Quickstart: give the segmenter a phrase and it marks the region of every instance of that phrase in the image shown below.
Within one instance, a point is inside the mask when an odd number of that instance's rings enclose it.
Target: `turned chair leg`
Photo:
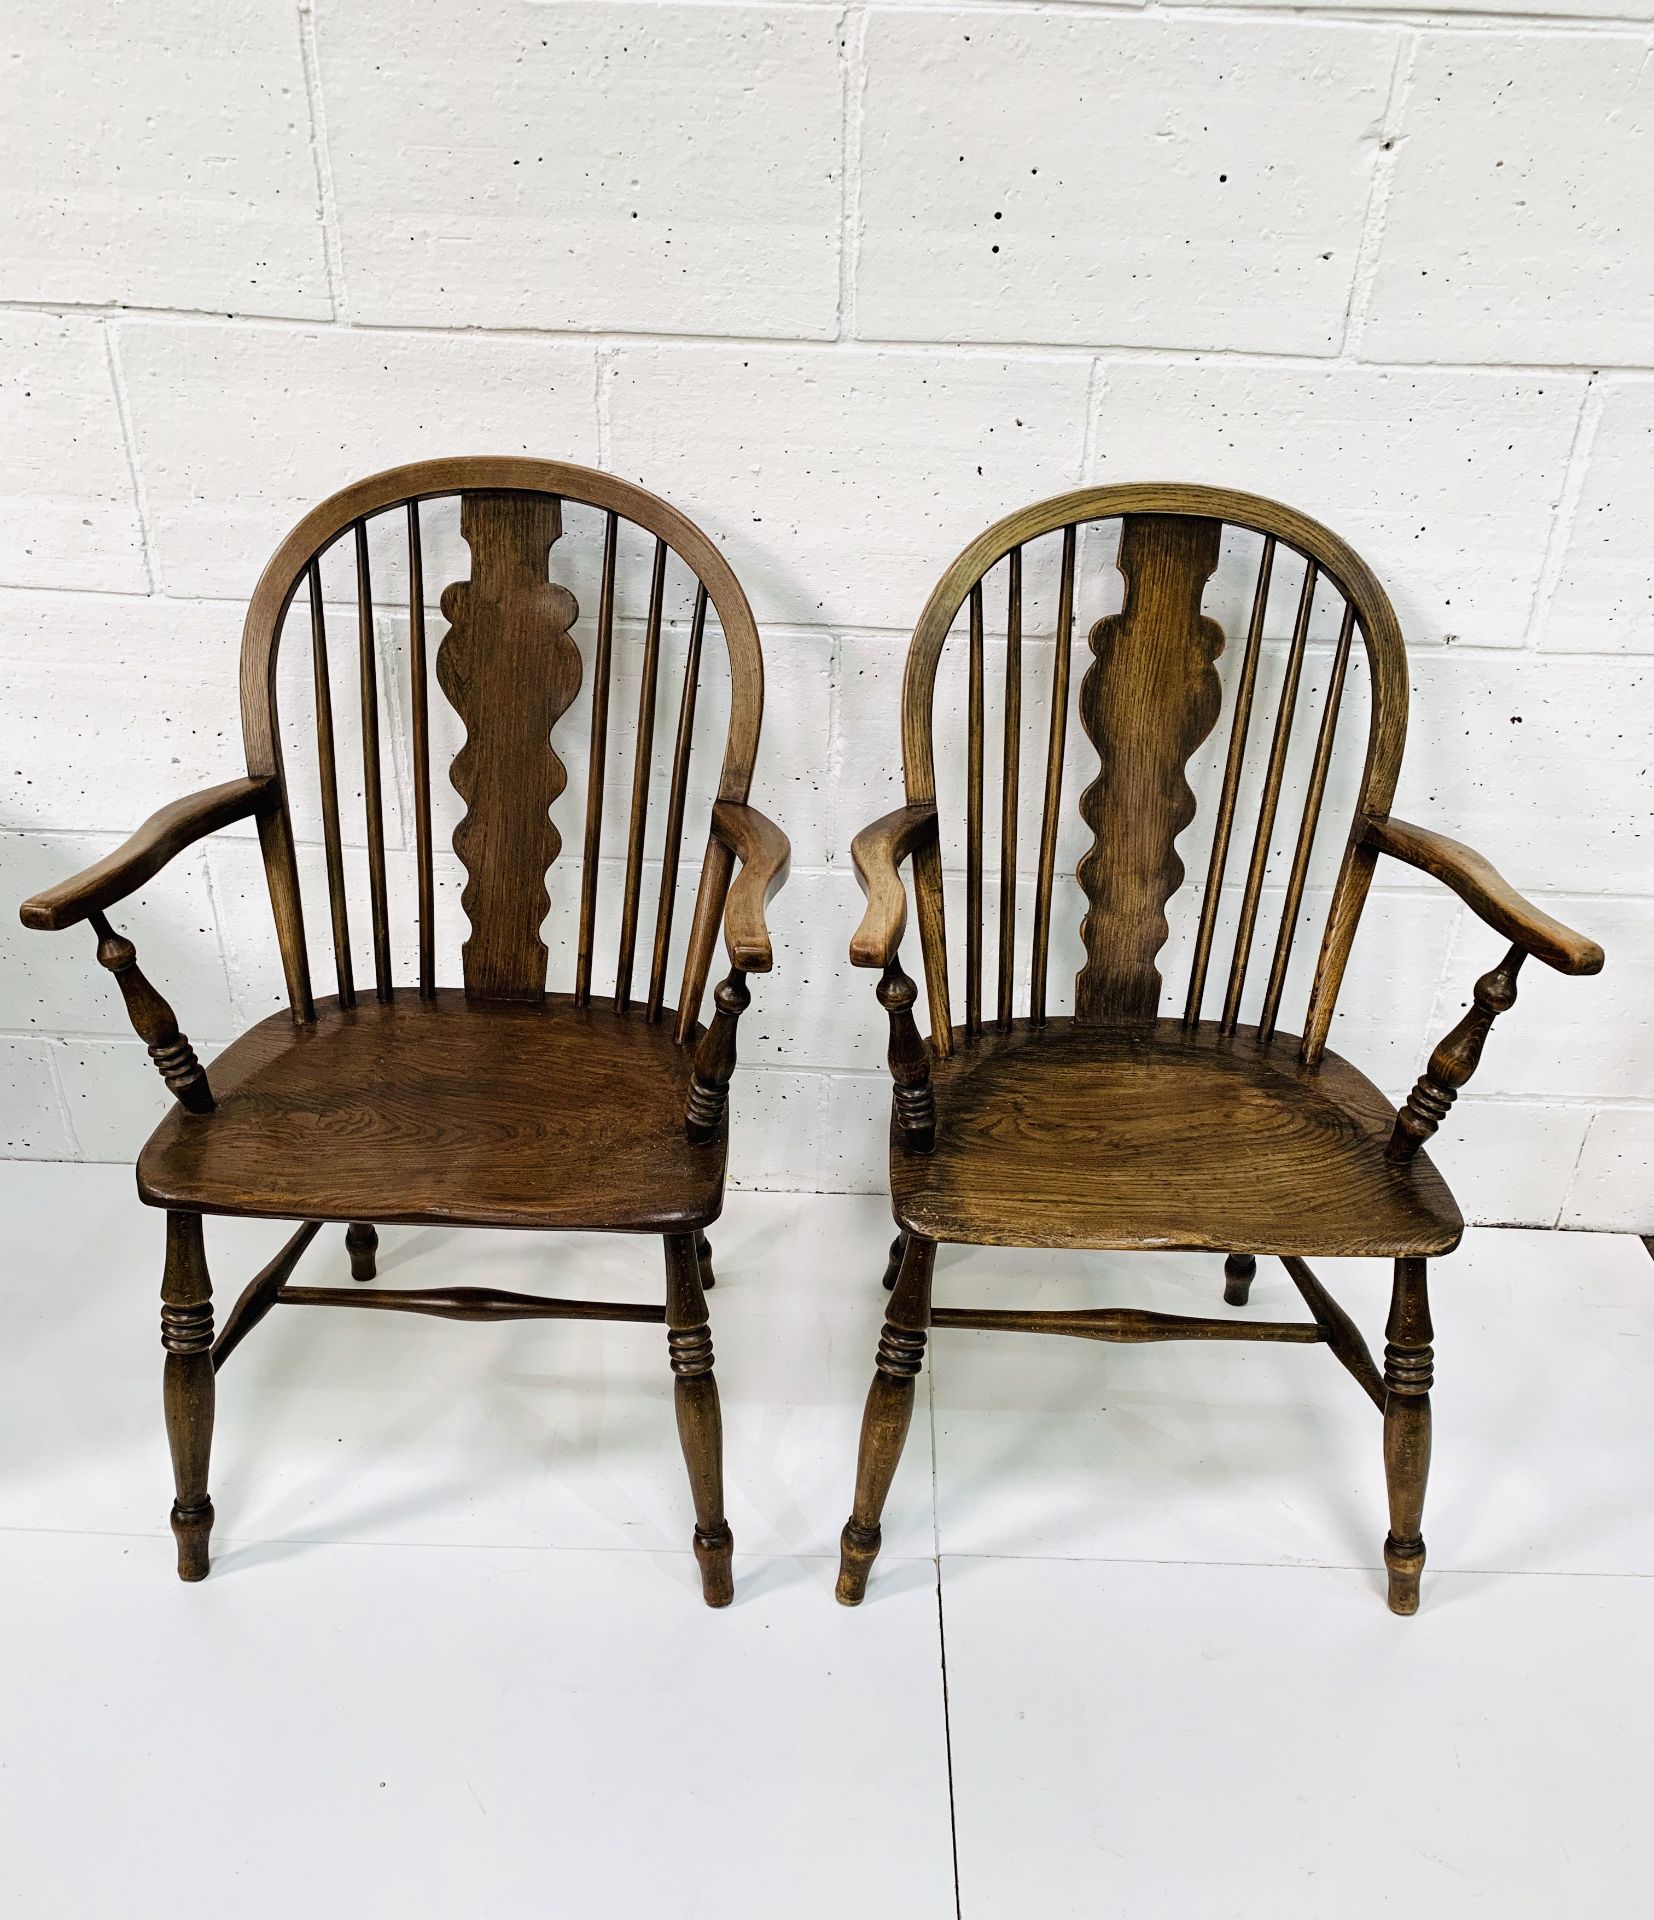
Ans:
[[[841,1534],[841,1563],[835,1595],[842,1604],[854,1606],[862,1600],[870,1570],[881,1546],[881,1515],[909,1429],[914,1402],[916,1378],[922,1367],[928,1329],[935,1242],[905,1234],[899,1275],[888,1306],[862,1425],[853,1511]]]
[[[894,1289],[900,1270],[907,1235],[899,1232],[890,1244],[888,1260],[882,1281],[885,1290],[890,1292]]]
[[[703,1291],[715,1287],[712,1249],[707,1235],[703,1232],[697,1232],[695,1236],[695,1249]]]
[[[375,1279],[378,1236],[374,1225],[356,1221],[347,1228],[345,1243],[350,1262],[352,1279],[360,1284]]]
[[[177,1545],[178,1575],[185,1581],[201,1580],[209,1571],[209,1543],[215,1513],[207,1488],[215,1403],[215,1378],[211,1352],[214,1331],[210,1279],[206,1262],[201,1215],[169,1211],[161,1312],[162,1342],[165,1352],[163,1391],[165,1422],[173,1465],[176,1497],[169,1516]]]
[[[1397,1258],[1384,1359],[1385,1406],[1383,1447],[1388,1491],[1390,1528],[1384,1547],[1390,1610],[1408,1616],[1418,1610],[1420,1577],[1426,1557],[1421,1525],[1431,1449],[1431,1412],[1429,1394],[1433,1377],[1432,1329],[1427,1294],[1427,1262],[1421,1258]]]
[[[1224,1301],[1231,1306],[1241,1307],[1248,1304],[1250,1289],[1256,1273],[1256,1257],[1247,1254],[1231,1253],[1225,1263]]]
[[[727,1606],[733,1598],[732,1560],[733,1540],[724,1512],[721,1412],[713,1370],[713,1348],[693,1232],[665,1236],[667,1283],[666,1314],[677,1423],[696,1515],[693,1543],[701,1574],[704,1600],[711,1607]]]

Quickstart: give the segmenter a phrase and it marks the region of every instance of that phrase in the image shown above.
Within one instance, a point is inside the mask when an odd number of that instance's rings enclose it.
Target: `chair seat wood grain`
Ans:
[[[693,1056],[673,1042],[671,1022],[557,995],[536,1003],[470,1002],[461,990],[441,989],[431,999],[402,988],[387,1003],[318,1001],[314,1024],[273,1015],[228,1047],[212,1067],[217,1110],[204,1116],[170,1111],[139,1157],[140,1197],[163,1208],[298,1219],[461,1223],[505,1227],[673,1233],[705,1227],[721,1209],[724,1132],[702,1147],[685,1137],[684,1112]]]
[[[1301,1068],[1295,1036],[1261,1046],[1249,1027],[1224,1036],[1217,1022],[1158,1021],[1152,1028],[1101,1029],[1056,1019],[1039,1028],[1018,1020],[1007,1033],[989,1031],[935,1064],[937,1142],[931,1155],[911,1153],[893,1134],[890,1177],[900,1227],[930,1240],[999,1245],[1121,1249],[1175,1249],[1279,1255],[1440,1255],[1458,1245],[1463,1221],[1444,1180],[1423,1154],[1401,1164],[1385,1157],[1396,1111],[1366,1076],[1330,1052],[1315,1073]]]

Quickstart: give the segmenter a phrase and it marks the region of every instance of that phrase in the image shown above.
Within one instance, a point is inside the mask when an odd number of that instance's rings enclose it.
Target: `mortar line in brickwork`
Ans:
[[[867,336],[837,341],[825,335],[763,336],[600,329],[564,330],[505,327],[333,322],[304,316],[229,313],[224,310],[0,298],[0,311],[184,325],[208,323],[236,330],[258,328],[299,333],[434,336],[458,341],[482,338],[525,343],[558,342],[618,350],[656,347],[723,348],[733,353],[831,353],[879,359],[895,354],[1002,360],[1009,356],[1176,365],[1214,362],[1295,371],[1334,370],[1356,366],[1368,371],[1404,374],[1428,370],[1476,374],[1544,377],[1578,373],[1631,381],[1654,380],[1654,365],[1596,359],[1573,361],[1406,359],[1343,361],[1335,354],[1316,355],[1242,348],[1009,339],[946,342]]]
[[[298,0],[298,23],[309,129],[309,143],[316,184],[318,222],[321,230],[325,275],[334,321],[348,323],[348,309],[337,206],[322,94],[313,0]]]
[[[1330,3],[1295,6],[1288,4],[1202,4],[1200,0],[1147,0],[1147,4],[1134,4],[1132,0],[1043,0],[1036,13],[1070,20],[1105,16],[1170,20],[1212,19],[1229,24],[1252,24],[1260,21],[1295,25],[1417,27],[1433,32],[1473,35],[1533,31],[1542,36],[1608,29],[1628,38],[1647,38],[1651,22],[1625,13],[1531,13],[1463,8],[1454,14],[1419,6],[1391,9],[1378,6],[1345,7]],[[913,10],[986,13],[1026,19],[1036,10],[1013,0],[934,0]]]
[[[840,165],[841,174],[838,296],[835,338],[842,340],[855,335],[857,278],[859,267],[860,195],[867,8],[859,5],[846,8],[840,17],[842,111]]]
[[[1582,1132],[1579,1146],[1574,1163],[1563,1191],[1555,1217],[1552,1223],[1553,1227],[1559,1227],[1565,1215],[1569,1211],[1590,1140],[1603,1106],[1599,1104],[1587,1120]]]
[[[1600,378],[1589,378],[1576,417],[1574,432],[1552,521],[1544,559],[1536,579],[1525,631],[1525,647],[1540,652],[1544,627],[1565,566],[1595,440],[1605,406]]]
[[[594,377],[595,383],[594,402],[597,433],[597,465],[600,470],[608,470],[612,442],[610,402],[611,396],[613,349],[600,342],[594,348]]]
[[[1411,94],[1421,37],[1417,32],[1403,32],[1398,43],[1387,100],[1378,131],[1378,140],[1346,311],[1338,359],[1346,363],[1358,360],[1378,271],[1396,165],[1396,151]]]
[[[139,527],[141,551],[149,596],[155,594],[158,578],[144,486],[138,463],[130,408],[113,325],[106,319],[102,326],[104,350],[120,427],[123,451]]]

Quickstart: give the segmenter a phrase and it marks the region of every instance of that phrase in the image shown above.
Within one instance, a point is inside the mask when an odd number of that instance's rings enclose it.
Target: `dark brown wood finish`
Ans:
[[[764,699],[757,633],[741,589],[711,542],[673,509],[635,486],[587,469],[536,460],[465,458],[402,467],[349,488],[307,515],[271,561],[249,605],[241,665],[248,776],[165,807],[109,859],[24,904],[24,924],[50,930],[85,920],[176,1103],[140,1157],[140,1196],[169,1214],[163,1328],[180,1574],[204,1576],[213,1514],[207,1486],[215,1371],[276,1306],[345,1306],[466,1320],[595,1319],[666,1325],[705,1596],[715,1606],[731,1599],[731,1541],[722,1506],[721,1438],[704,1293],[713,1278],[705,1228],[721,1209],[735,1020],[750,998],[747,978],[774,965],[767,906],[787,875],[786,838],[747,801]],[[206,834],[248,816],[257,820],[291,1007],[233,1041],[208,1074],[106,912]],[[392,1221],[658,1234],[668,1250],[664,1300],[577,1302],[454,1285],[421,1289],[375,1288],[379,1226]],[[562,844],[550,812],[567,785],[558,732],[583,683],[575,597],[550,575],[569,506],[597,510],[603,543],[573,993],[548,992],[547,881]],[[615,996],[593,996],[604,771],[611,731],[621,522],[654,537]],[[462,989],[438,985],[423,501],[457,498],[471,575],[446,587],[435,674],[465,730],[449,777],[466,810],[453,842],[467,873]],[[417,926],[413,984],[399,985],[381,749],[392,682],[380,680],[370,529],[385,514],[406,537]],[[278,652],[295,596],[303,603],[316,717],[316,781],[338,995],[314,1000],[276,696]],[[373,996],[355,983],[337,752],[345,704],[335,700],[320,560],[338,542],[353,560]],[[694,775],[701,676],[715,662],[729,673],[729,718],[720,770],[706,769],[712,816],[676,1007],[667,992],[673,913]],[[688,568],[696,593],[672,740],[661,883],[650,920],[641,895],[658,677],[673,570]],[[236,1300],[215,1343],[201,1223],[207,1213],[287,1218],[303,1224]],[[296,1286],[291,1276],[325,1220],[345,1223],[351,1286]],[[708,1030],[699,1022],[720,931],[731,962]],[[650,941],[647,996],[633,1005],[629,983],[638,938]]]
[[[550,905],[544,878],[562,845],[549,810],[566,785],[566,770],[551,744],[553,730],[580,688],[581,660],[570,633],[579,612],[573,594],[546,579],[547,556],[562,532],[560,502],[537,495],[501,492],[464,495],[461,528],[472,555],[471,579],[447,587],[441,606],[450,626],[436,660],[438,681],[468,733],[449,775],[468,809],[454,835],[454,847],[470,877],[462,901],[472,929],[464,950],[466,992],[477,998],[536,1000],[546,991],[547,955],[539,930]]]
[[[170,1518],[177,1549],[178,1575],[185,1581],[201,1580],[209,1571],[209,1543],[215,1514],[207,1485],[215,1409],[212,1293],[199,1214],[174,1212],[168,1214],[165,1270],[162,1284],[163,1406],[175,1481],[175,1498]]]
[[[1128,1345],[1177,1338],[1324,1345],[1382,1412],[1391,1528],[1383,1550],[1394,1611],[1417,1608],[1432,1369],[1426,1264],[1456,1247],[1463,1222],[1423,1146],[1476,1066],[1494,1018],[1514,1004],[1516,971],[1529,955],[1565,973],[1595,972],[1602,950],[1526,902],[1487,862],[1452,840],[1389,818],[1406,727],[1408,680],[1401,636],[1384,590],[1350,548],[1305,516],[1251,494],[1148,484],[1073,493],[1010,516],[972,542],[939,581],[913,635],[902,697],[905,804],[858,835],[851,851],[868,905],[849,949],[853,965],[876,970],[892,1039],[891,1193],[898,1230],[884,1282],[893,1289],[864,1422],[853,1511],[843,1533],[839,1599],[855,1605],[864,1591],[930,1328],[1051,1333]],[[1437,876],[1511,944],[1400,1110],[1325,1044],[1360,914],[1381,853]],[[1260,1256],[1279,1256],[1311,1318],[1277,1321],[1161,1314],[1114,1306],[1035,1310],[931,1305],[934,1250],[939,1244],[1205,1251],[1224,1256],[1225,1303],[1246,1308]],[[1084,961],[1071,1016],[1052,1016],[1046,995],[1079,529],[1101,519],[1119,519],[1123,609],[1096,623],[1078,711],[1097,764],[1079,805],[1092,842],[1077,866]],[[1259,541],[1243,650],[1228,677],[1230,713],[1182,1014],[1166,1017],[1159,961],[1196,807],[1187,767],[1223,715],[1225,634],[1203,605],[1226,526]],[[1018,1018],[1011,972],[1017,851],[1023,579],[1056,546],[1057,618],[1027,1015]],[[932,729],[938,665],[963,613],[968,683],[963,840],[965,1020],[952,1022]],[[1368,678],[1366,750],[1300,1033],[1281,1032],[1289,968],[1330,790],[1347,684],[1359,661]],[[1382,1371],[1358,1328],[1307,1263],[1311,1256],[1369,1255],[1394,1261],[1395,1286]],[[999,991],[991,1028],[981,1016],[983,774],[992,758],[1001,767]],[[985,580],[1004,563],[1009,621],[1003,752],[989,756],[981,685]],[[1255,806],[1218,1018],[1203,1017],[1235,832]],[[1275,588],[1294,596],[1276,706],[1266,723],[1255,711]],[[898,956],[906,925],[909,861],[930,1016],[928,1039],[913,1018],[919,994]],[[1318,711],[1304,692],[1316,621],[1330,606],[1337,623]],[[1299,727],[1314,730],[1297,818],[1287,800]],[[1254,951],[1270,956],[1250,1022],[1248,978]],[[1280,904],[1268,901],[1270,873],[1285,875]]]
[[[1095,837],[1077,872],[1089,906],[1081,928],[1087,961],[1076,982],[1075,1019],[1083,1024],[1148,1023],[1158,1016],[1162,982],[1155,960],[1168,935],[1165,906],[1184,876],[1173,844],[1195,814],[1195,800],[1185,775],[1186,762],[1217,721],[1222,695],[1215,662],[1225,643],[1222,627],[1199,612],[1204,585],[1217,564],[1221,523],[1192,517],[1131,515],[1122,524],[1118,564],[1126,583],[1124,611],[1099,621],[1090,635],[1094,661],[1081,686],[1080,716],[1099,760],[1099,773],[1080,800],[1080,812]]]

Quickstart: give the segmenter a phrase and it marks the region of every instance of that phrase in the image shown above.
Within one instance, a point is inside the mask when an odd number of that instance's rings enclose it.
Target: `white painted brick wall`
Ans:
[[[770,698],[756,795],[792,832],[795,878],[776,903],[777,975],[757,984],[735,1114],[736,1176],[763,1186],[878,1188],[888,1102],[880,1014],[844,949],[859,912],[847,841],[898,792],[897,701],[906,632],[952,551],[992,517],[1085,481],[1176,477],[1272,492],[1345,533],[1387,580],[1413,646],[1414,716],[1400,805],[1485,849],[1516,881],[1609,947],[1599,981],[1564,981],[1533,965],[1438,1153],[1474,1218],[1654,1231],[1654,227],[1654,0],[1519,0],[1422,12],[1373,0],[1173,0],[1151,7],[639,4],[508,0],[191,0],[159,10],[100,0],[16,0],[0,35],[0,891],[9,902],[97,856],[168,795],[237,770],[236,642],[245,599],[275,540],[320,495],[377,466],[447,451],[524,451],[606,465],[675,499],[724,545],[764,623]],[[0,1153],[124,1159],[165,1097],[84,938],[32,936],[0,915]],[[238,829],[181,862],[123,916],[205,1054],[276,1003],[282,990],[255,842]],[[1333,1041],[1399,1093],[1499,946],[1443,891],[1400,869],[1385,874],[1362,931]],[[382,621],[392,913],[409,912],[407,701],[400,622]],[[1081,628],[1111,603],[1105,550],[1082,582]],[[303,801],[297,827],[318,929],[316,815]],[[463,563],[451,528],[430,535],[432,587]],[[360,764],[345,748],[346,839],[359,850]],[[442,932],[457,942],[459,872],[438,867]],[[1077,941],[1073,914],[1055,929],[1060,1006]],[[1174,910],[1168,964],[1188,948],[1191,898]],[[297,662],[283,689],[297,731],[309,697]],[[1070,867],[1085,839],[1071,805],[1060,853]],[[547,937],[566,959],[571,927],[559,901]]]

